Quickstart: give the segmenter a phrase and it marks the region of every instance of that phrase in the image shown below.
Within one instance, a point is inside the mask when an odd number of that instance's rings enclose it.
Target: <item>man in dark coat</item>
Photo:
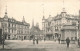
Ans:
[[[44,42],[46,39],[47,38],[44,38]]]
[[[80,38],[79,36],[78,43],[79,48],[80,46]]]
[[[60,36],[58,39],[59,45],[60,43]]]
[[[67,49],[69,46],[70,40],[68,36],[66,40],[67,45]]]
[[[38,45],[38,39],[37,37],[36,42]]]

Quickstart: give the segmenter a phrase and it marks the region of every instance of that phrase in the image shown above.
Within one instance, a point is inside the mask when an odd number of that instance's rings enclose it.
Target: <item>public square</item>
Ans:
[[[29,40],[22,40],[24,41],[18,40],[6,40],[5,43],[5,49],[3,50],[1,50],[0,51],[80,51],[80,49],[77,44],[77,42],[74,44],[70,44],[70,47],[68,48],[67,49],[66,44],[59,44],[57,40],[56,42],[54,41],[44,41],[46,42],[42,41],[39,41],[39,44],[33,44],[33,42]],[[0,49],[2,48],[2,45],[0,45]]]
[[[80,51],[80,46],[79,48],[80,44],[80,0],[51,0],[52,1],[48,0],[36,0],[32,1],[32,0],[31,1],[27,0],[0,0],[0,9],[1,7],[0,12],[0,51]],[[62,42],[59,44],[58,40]],[[69,48],[68,49],[69,42],[70,44]],[[36,41],[35,44],[32,42]],[[67,46],[66,44],[67,41]],[[63,43],[65,44],[62,44]]]

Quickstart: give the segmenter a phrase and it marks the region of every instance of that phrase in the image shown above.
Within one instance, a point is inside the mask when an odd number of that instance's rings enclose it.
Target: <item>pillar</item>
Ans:
[[[65,42],[65,30],[60,31],[62,32],[61,37],[61,43],[64,44]]]

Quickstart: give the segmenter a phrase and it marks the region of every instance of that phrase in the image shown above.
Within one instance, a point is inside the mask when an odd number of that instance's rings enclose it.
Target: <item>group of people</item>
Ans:
[[[68,36],[66,39],[67,48],[69,48],[70,40]],[[80,36],[78,39],[78,45],[80,48]],[[60,45],[60,41],[61,41],[59,36],[58,41]]]
[[[35,41],[37,45],[38,43],[38,38],[33,38],[33,44],[35,44]]]
[[[69,48],[70,40],[68,36],[66,39],[67,48]],[[36,44],[34,43],[38,44],[39,42],[38,38],[33,38],[33,44]],[[80,48],[80,36],[78,39],[78,45]],[[60,43],[61,40],[59,36],[58,41],[60,45]]]

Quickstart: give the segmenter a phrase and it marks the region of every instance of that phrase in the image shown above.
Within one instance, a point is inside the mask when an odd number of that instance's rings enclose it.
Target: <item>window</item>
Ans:
[[[70,20],[67,20],[67,22],[70,22]]]
[[[10,23],[9,22],[8,27],[10,27]]]
[[[11,29],[10,28],[10,33],[12,33]]]
[[[71,22],[73,23],[71,24],[75,26],[76,24],[76,22]]]
[[[15,26],[16,28],[16,23]]]
[[[9,32],[10,34],[10,30],[9,28]]]
[[[73,40],[73,37],[71,37],[71,40]]]
[[[12,28],[12,32],[13,34],[13,30]]]
[[[55,31],[58,31],[58,27],[55,27]]]

